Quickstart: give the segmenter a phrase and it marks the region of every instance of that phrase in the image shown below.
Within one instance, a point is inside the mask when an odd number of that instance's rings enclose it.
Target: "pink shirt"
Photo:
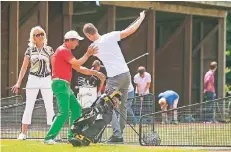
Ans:
[[[215,93],[214,80],[214,72],[210,70],[205,74],[204,79],[204,93],[207,92],[211,92]]]

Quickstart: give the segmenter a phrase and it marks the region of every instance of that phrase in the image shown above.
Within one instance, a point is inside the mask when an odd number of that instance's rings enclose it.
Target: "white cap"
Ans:
[[[79,35],[76,31],[73,30],[69,31],[64,35],[64,37],[65,41],[67,39],[74,39],[83,40],[84,38]]]

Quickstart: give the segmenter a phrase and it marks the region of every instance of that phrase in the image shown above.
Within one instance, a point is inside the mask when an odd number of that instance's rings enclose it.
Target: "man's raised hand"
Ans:
[[[98,47],[93,44],[91,44],[88,48],[87,52],[87,56],[90,56],[98,53]]]
[[[141,11],[143,12],[140,12],[140,18],[144,19],[145,17],[145,11]]]

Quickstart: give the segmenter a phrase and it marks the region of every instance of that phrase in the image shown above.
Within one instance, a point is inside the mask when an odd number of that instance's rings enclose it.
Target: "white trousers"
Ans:
[[[33,75],[29,75],[26,87],[26,105],[22,120],[22,123],[25,124],[31,124],[32,113],[34,108],[35,103],[39,90],[41,90],[42,97],[44,101],[46,112],[47,120],[47,124],[50,125],[52,124],[52,118],[54,117],[53,98],[53,93],[51,87],[51,76],[43,77],[41,78]]]

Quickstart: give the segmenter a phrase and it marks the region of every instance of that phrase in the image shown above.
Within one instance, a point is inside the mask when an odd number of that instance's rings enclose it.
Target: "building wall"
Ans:
[[[182,33],[178,35],[166,49],[161,52],[157,53],[156,54],[156,62],[155,69],[156,73],[155,80],[155,84],[156,96],[160,93],[162,92],[170,89],[176,91],[182,98],[183,94],[183,63],[184,65],[183,54],[184,47],[183,43],[184,39],[184,34],[182,31]]]
[[[59,46],[62,44],[63,40],[63,25],[62,8],[62,2],[55,2],[49,1],[51,2],[48,2],[49,11],[48,16],[48,32],[48,45],[50,45],[54,50]]]

